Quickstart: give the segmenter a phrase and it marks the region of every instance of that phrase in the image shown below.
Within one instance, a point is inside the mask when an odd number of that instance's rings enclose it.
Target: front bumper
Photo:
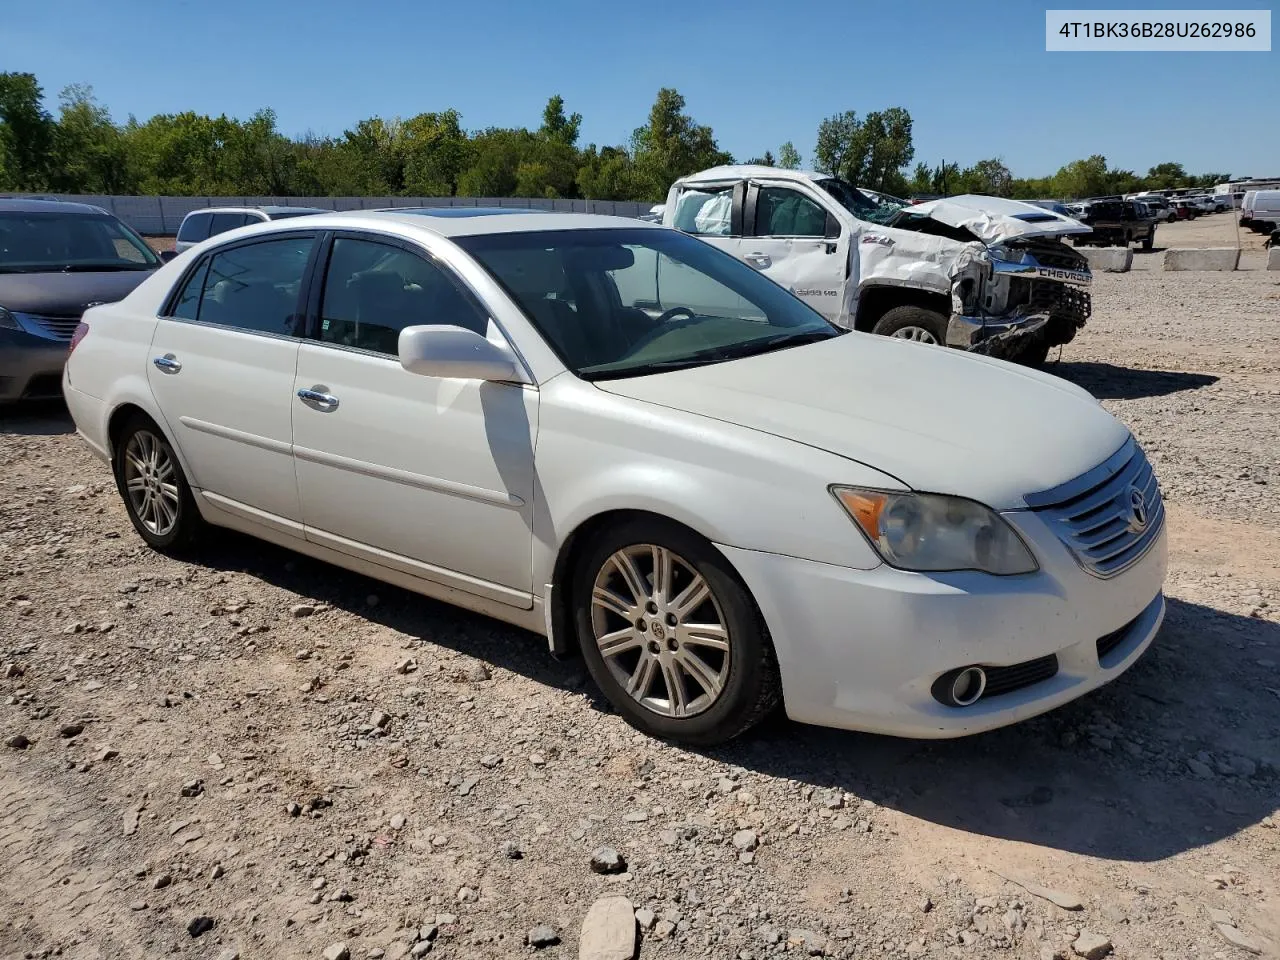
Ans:
[[[1008,313],[992,315],[968,315],[957,309],[948,322],[946,341],[948,346],[999,357],[1013,355],[1018,347],[1032,340],[1046,339],[1050,346],[1069,342],[1088,318],[1091,308],[1088,291],[1092,283],[1092,273],[1087,269],[1070,269],[1040,262],[1029,253],[1025,262],[1017,263],[992,259],[988,289],[997,291],[997,303],[1009,303]],[[958,307],[961,298],[953,298]]]
[[[1019,511],[1007,514],[1042,565],[1036,574],[1005,578],[970,572],[926,575],[883,567],[862,571],[767,553],[720,547],[750,588],[768,625],[777,653],[787,714],[799,722],[915,738],[959,737],[1015,723],[1062,705],[1118,677],[1138,659],[1154,639],[1165,613],[1162,589],[1167,565],[1164,529],[1139,561],[1120,575],[1105,581],[1085,572],[1045,522],[1035,512]],[[989,668],[1022,665],[1053,655],[1058,669],[1048,678],[960,707],[944,706],[930,692],[934,681],[947,671],[974,664]]]
[[[61,396],[60,375],[68,354],[67,342],[19,330],[0,329],[0,403],[22,399],[55,398]]]

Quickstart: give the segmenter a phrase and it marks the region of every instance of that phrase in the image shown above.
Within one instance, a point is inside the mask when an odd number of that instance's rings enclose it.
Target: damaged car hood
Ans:
[[[984,243],[993,244],[1019,239],[1038,237],[1050,237],[1091,232],[1091,228],[1074,219],[1057,214],[1050,210],[1019,201],[987,196],[963,195],[930,201],[904,208],[891,223],[895,226],[908,229],[910,221],[921,218],[932,219],[953,228],[965,230]]]
[[[913,489],[975,498],[998,510],[1025,507],[1025,496],[1055,487],[1098,465],[1125,443],[1129,432],[1082,389],[1059,378],[990,359],[888,337],[849,333],[820,342],[726,362],[646,376],[594,382],[603,391],[749,428],[818,448],[889,474]]]

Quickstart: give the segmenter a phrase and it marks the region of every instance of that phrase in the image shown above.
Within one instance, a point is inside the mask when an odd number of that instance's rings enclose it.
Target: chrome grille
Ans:
[[[1099,468],[1053,491],[1027,498],[1028,502],[1046,521],[1087,572],[1106,579],[1117,575],[1139,560],[1155,542],[1164,521],[1164,506],[1153,469],[1136,443],[1130,439],[1119,452]]]
[[[46,316],[30,314],[25,314],[26,318],[50,336],[62,340],[70,341],[77,327],[81,321],[81,317],[74,317]]]

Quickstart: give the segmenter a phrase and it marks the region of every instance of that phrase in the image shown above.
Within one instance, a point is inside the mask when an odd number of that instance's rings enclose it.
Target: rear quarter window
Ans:
[[[187,216],[181,224],[177,237],[177,241],[195,243],[206,239],[209,235],[212,214],[202,213],[194,213]]]

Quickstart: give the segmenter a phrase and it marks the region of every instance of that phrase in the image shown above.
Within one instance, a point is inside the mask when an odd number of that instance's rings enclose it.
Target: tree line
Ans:
[[[87,85],[71,85],[59,93],[56,114],[46,107],[44,92],[33,73],[0,73],[0,191],[123,195],[324,196],[505,196],[660,201],[675,178],[734,159],[719,147],[710,126],[700,124],[685,112],[685,100],[675,89],[661,88],[644,124],[634,130],[627,144],[580,146],[581,114],[568,112],[559,94],[548,99],[539,127],[464,128],[459,111],[424,112],[408,118],[367,118],[337,136],[287,136],[278,131],[276,113],[265,108],[245,120],[186,112],[115,122]],[[860,185],[899,195],[977,193],[1023,198],[1092,196],[1154,188],[1210,185],[1227,178],[1225,174],[1188,175],[1180,164],[1164,162],[1142,175],[1110,168],[1102,155],[1071,162],[1049,178],[1018,179],[995,157],[961,170],[956,163],[915,163],[910,112],[893,107],[859,116],[851,110],[824,120],[818,128],[812,166]],[[746,161],[799,169],[804,160],[791,141]]]

